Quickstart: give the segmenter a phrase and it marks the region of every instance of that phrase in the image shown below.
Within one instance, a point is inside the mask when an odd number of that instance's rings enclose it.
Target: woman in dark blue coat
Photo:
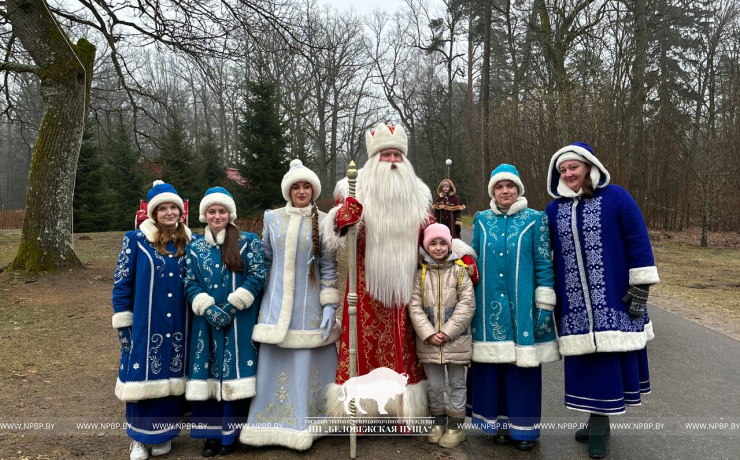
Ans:
[[[646,343],[654,337],[652,324],[646,310],[649,287],[659,282],[647,229],[639,207],[626,190],[610,183],[609,173],[596,157],[588,143],[575,143],[561,149],[551,158],[547,190],[554,199],[547,207],[554,253],[555,285],[557,300],[555,311],[559,350],[565,361],[565,405],[570,409],[591,413],[587,429],[577,431],[576,440],[588,440],[588,453],[593,459],[606,456],[606,435],[609,430],[609,416],[625,413],[626,406],[641,405],[641,395],[649,393],[650,389]]]
[[[153,187],[148,193],[148,219],[141,224],[140,229],[125,233],[115,275],[112,299],[114,313],[111,324],[117,329],[121,346],[119,373],[115,391],[117,397],[126,403],[127,434],[132,438],[130,460],[148,459],[150,446],[154,456],[170,452],[172,439],[180,433],[179,425],[184,409],[189,321],[183,290],[186,260],[185,248],[191,238],[191,232],[183,222],[183,201],[172,186],[161,181],[155,181]],[[170,425],[162,429],[162,424]]]

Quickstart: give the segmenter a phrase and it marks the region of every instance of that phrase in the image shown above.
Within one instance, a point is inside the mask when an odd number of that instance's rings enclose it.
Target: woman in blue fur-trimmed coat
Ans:
[[[492,209],[476,213],[474,220],[472,247],[477,252],[480,281],[476,287],[476,311],[472,323],[473,341],[472,374],[469,385],[473,422],[487,432],[495,434],[494,441],[498,444],[507,444],[512,441],[519,450],[531,450],[540,433],[542,375],[540,364],[560,360],[552,316],[555,298],[548,220],[546,213],[528,208],[523,185],[516,167],[503,163],[493,171],[488,186]]]
[[[262,243],[270,275],[252,340],[261,342],[257,378],[258,393],[252,401],[247,425],[241,431],[240,442],[250,445],[277,445],[299,450],[309,449],[318,434],[310,432],[310,425],[306,419],[325,416],[326,399],[323,394],[323,388],[334,382],[337,366],[337,350],[334,344],[340,338],[341,326],[334,316],[339,302],[337,264],[334,253],[328,250],[319,230],[325,214],[319,211],[314,202],[320,196],[321,186],[318,177],[299,160],[292,160],[290,169],[284,176],[281,187],[287,205],[281,209],[265,211]]]
[[[625,413],[625,406],[641,404],[641,395],[650,392],[646,343],[654,337],[652,324],[646,310],[649,286],[659,282],[647,229],[639,207],[627,191],[618,186],[609,184],[610,175],[587,143],[575,143],[561,149],[552,156],[548,176],[548,192],[554,199],[547,207],[553,241],[557,292],[556,321],[560,353],[565,357],[565,403],[567,408],[591,413],[588,428],[577,432],[576,440],[588,440],[588,452],[593,459],[606,456],[605,436],[609,430],[608,416]]]
[[[112,322],[118,333],[121,344],[121,356],[115,392],[117,397],[126,403],[127,434],[133,439],[129,454],[132,460],[141,460],[149,457],[149,446],[153,455],[163,455],[171,450],[171,441],[181,430],[174,425],[181,421],[186,406],[183,395],[185,390],[189,317],[183,294],[183,280],[185,276],[186,246],[193,235],[181,220],[184,213],[183,201],[172,186],[156,180],[148,194],[148,219],[143,222],[138,230],[126,232],[117,264],[112,295],[113,315]],[[162,429],[163,424],[173,424],[170,429]]]
[[[204,237],[188,246],[187,277],[185,283],[186,299],[191,302],[194,313],[186,397],[192,404],[192,424],[203,424],[204,428],[191,429],[193,438],[204,438],[203,456],[224,455],[235,450],[238,431],[235,425],[244,422],[249,409],[249,401],[256,389],[257,348],[251,339],[267,274],[260,239],[253,233],[240,232],[233,223],[236,218],[236,206],[230,193],[220,186],[208,190],[200,204],[200,220],[207,223]]]

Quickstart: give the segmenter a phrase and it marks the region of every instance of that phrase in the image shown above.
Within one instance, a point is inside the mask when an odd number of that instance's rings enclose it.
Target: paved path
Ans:
[[[740,459],[740,342],[729,337],[652,306],[650,312],[657,338],[648,345],[652,388],[652,393],[643,397],[643,406],[628,408],[627,414],[610,417],[613,423],[631,424],[631,428],[613,428],[608,447],[610,459],[650,460],[699,459]],[[587,421],[587,414],[566,409],[564,405],[563,362],[544,365],[543,378],[543,421],[557,424],[551,429],[543,430],[541,438],[532,452],[520,452],[510,446],[497,446],[482,432],[469,432],[469,440],[454,450],[444,449],[431,445],[416,437],[366,437],[358,440],[358,459],[417,459],[421,460],[454,459],[588,459],[585,443],[576,442],[573,437],[575,428],[564,427],[569,423],[576,424]],[[307,458],[349,458],[348,438],[334,438],[317,440]],[[255,458],[278,458],[274,449],[244,450],[259,454]],[[471,229],[463,229],[463,239],[471,241]],[[703,429],[688,424],[706,424]],[[282,458],[299,456],[291,453]]]

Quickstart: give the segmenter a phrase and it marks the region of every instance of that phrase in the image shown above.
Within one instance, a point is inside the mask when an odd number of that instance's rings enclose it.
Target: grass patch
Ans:
[[[650,301],[665,309],[734,337],[740,339],[740,249],[702,248],[697,246],[667,242],[656,242],[653,247],[661,283],[651,289]]]

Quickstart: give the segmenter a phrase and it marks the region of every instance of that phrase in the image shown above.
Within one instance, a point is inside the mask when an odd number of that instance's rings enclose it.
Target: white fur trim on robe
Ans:
[[[497,342],[481,342],[475,341],[473,344],[473,350],[472,361],[482,363],[509,363],[514,364],[518,367],[536,367],[543,363],[558,361],[560,358],[557,348],[557,341],[538,344],[531,346],[517,346],[513,341]]]
[[[213,234],[211,230],[210,226],[206,226],[204,233],[204,237],[207,243],[211,246],[216,246],[224,243],[226,234],[226,228],[219,231],[214,238]],[[232,223],[228,225],[233,225]]]
[[[239,287],[236,291],[232,292],[227,298],[227,301],[238,309],[241,310],[248,308],[253,304],[254,300],[253,294],[243,287]]]
[[[120,329],[118,328],[128,327],[132,326],[133,322],[133,312],[129,311],[124,312],[120,312],[116,313],[112,316],[112,325],[114,329]]]
[[[384,407],[387,412],[389,417],[407,417],[412,419],[408,424],[414,424],[413,418],[424,417],[429,417],[428,386],[428,381],[424,380],[414,384],[408,384],[404,390],[402,407],[399,409],[399,399],[397,396],[395,400],[389,400]],[[338,400],[342,395],[342,385],[335,383],[331,383],[324,390],[327,402],[326,405],[326,416],[336,418],[349,418],[350,414],[345,413],[344,406],[344,401]],[[360,405],[368,414],[362,414],[363,417],[381,417],[376,401],[372,399],[360,399]]]
[[[120,401],[127,402],[134,402],[143,400],[182,395],[185,391],[186,385],[186,377],[144,381],[135,381],[123,383],[119,378],[116,383],[115,394]]]
[[[506,212],[506,215],[511,216],[527,208],[528,202],[526,198],[520,196],[509,208]],[[498,207],[496,203],[495,199],[491,199],[489,204],[492,210],[496,215],[500,215],[504,214]]]
[[[302,217],[301,213],[289,213],[289,223],[286,231],[283,273],[283,293],[278,321],[276,325],[261,324],[255,324],[253,332],[252,339],[263,343],[280,344],[286,337],[291,320],[294,300],[295,288],[295,263],[296,259],[299,233]]]
[[[326,215],[320,225],[320,231],[322,240],[327,250],[334,255],[340,249],[344,249],[346,246],[347,236],[340,236],[338,232],[335,229],[335,222],[336,216],[341,206],[342,205],[332,208]]]
[[[215,299],[207,293],[203,292],[194,297],[192,304],[192,308],[193,312],[197,315],[202,316],[207,308],[215,304]]]
[[[155,221],[151,219],[148,219],[140,224],[139,229],[148,241],[153,243],[155,241],[158,230],[156,226]],[[178,223],[177,225],[183,225],[189,242],[192,238],[192,233],[190,229],[182,223]]]
[[[571,356],[587,354],[597,352],[621,352],[641,350],[645,347],[648,340],[652,340],[654,337],[652,322],[645,324],[645,330],[641,332],[605,331],[577,335],[559,336],[558,341],[560,353],[564,356]]]
[[[656,266],[649,266],[647,267],[633,268],[629,270],[629,283],[631,286],[640,285],[652,285],[660,283],[657,268]]]
[[[452,239],[452,250],[461,258],[466,255],[471,256],[477,263],[478,256],[473,248],[461,239]]]
[[[281,446],[300,451],[308,450],[313,444],[314,440],[324,435],[317,433],[313,433],[307,430],[303,431],[299,431],[286,428],[261,428],[254,426],[244,426],[240,434],[239,441],[243,444],[253,446]]]
[[[250,398],[256,394],[256,376],[246,378],[222,381],[210,378],[206,380],[191,380],[187,381],[185,392],[186,400],[191,401],[204,401],[210,399],[214,399],[218,401],[232,401]]]
[[[300,349],[317,348],[335,343],[341,338],[341,323],[337,318],[329,336],[326,341],[323,339],[322,330],[294,330],[288,329],[286,336],[277,346],[284,348]],[[276,325],[261,325],[266,326],[262,332],[275,330]]]

